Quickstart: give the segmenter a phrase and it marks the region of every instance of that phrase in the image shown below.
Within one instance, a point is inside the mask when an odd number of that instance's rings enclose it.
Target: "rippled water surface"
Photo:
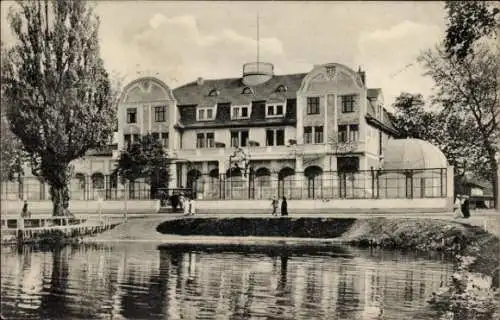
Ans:
[[[83,245],[50,250],[38,250],[27,248],[22,250],[3,248],[1,254],[1,279],[2,315],[7,319],[306,319],[409,319],[423,309],[426,299],[448,279],[453,266],[444,260],[394,252],[361,250],[349,248],[338,248],[330,252],[309,253],[280,250],[276,251],[234,252],[196,248],[176,247],[159,249],[154,244],[132,244],[103,245]]]

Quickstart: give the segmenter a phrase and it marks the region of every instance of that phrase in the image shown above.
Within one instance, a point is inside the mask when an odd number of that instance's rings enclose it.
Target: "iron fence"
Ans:
[[[208,175],[201,175],[192,181],[188,181],[188,187],[192,189],[198,199],[213,200],[222,200],[226,199],[239,200],[258,199],[256,200],[269,199],[275,196],[280,197],[284,196],[291,200],[310,199],[384,199],[439,198],[446,197],[447,191],[447,168],[438,168],[436,169],[385,170],[371,170],[346,173],[347,172],[330,171],[307,175],[300,171],[289,175],[257,175],[251,173],[247,176],[227,176],[223,174],[216,177]]]
[[[146,182],[136,182],[125,185],[119,184],[113,176],[91,177],[75,177],[70,184],[70,195],[72,200],[136,200],[165,199],[180,190],[201,200],[228,200],[269,199],[275,196],[280,197],[284,196],[291,200],[306,199],[401,199],[424,198],[442,198],[447,196],[447,168],[437,168],[435,169],[382,170],[371,170],[352,172],[341,172],[335,171],[315,172],[307,174],[303,172],[290,172],[283,174],[262,174],[251,172],[246,176],[241,174],[225,175],[202,174],[188,177],[186,188],[182,189],[168,189],[166,185],[152,186]],[[50,200],[48,185],[31,178],[24,178],[20,184],[14,181],[2,182],[1,199]]]

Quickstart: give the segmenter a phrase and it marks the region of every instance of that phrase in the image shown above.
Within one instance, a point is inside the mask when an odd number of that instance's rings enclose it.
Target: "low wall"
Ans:
[[[426,198],[424,199],[346,199],[322,200],[287,200],[289,213],[327,212],[341,212],[374,213],[378,212],[383,213],[400,213],[423,212],[447,212],[451,211],[448,198]],[[242,213],[246,212],[259,213],[271,212],[271,201],[265,200],[230,200],[216,201],[204,200],[196,202],[196,210],[200,213]]]
[[[76,214],[88,214],[99,213],[101,207],[102,214],[113,214],[126,212],[137,213],[154,213],[159,212],[159,200],[136,200],[124,202],[125,201],[105,201],[101,202],[97,201],[71,200],[69,206],[71,213]],[[28,210],[35,214],[52,214],[52,201],[28,201]],[[1,213],[7,215],[13,214],[18,215],[22,212],[23,202],[19,201],[4,201],[1,202]]]

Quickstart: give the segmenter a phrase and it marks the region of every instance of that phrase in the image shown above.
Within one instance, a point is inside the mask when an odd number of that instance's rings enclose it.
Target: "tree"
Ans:
[[[474,141],[469,129],[473,124],[470,119],[465,119],[457,114],[445,112],[443,109],[439,109],[431,111],[425,109],[425,102],[421,94],[414,94],[403,92],[396,99],[395,103],[392,105],[395,111],[392,117],[394,125],[403,138],[412,138],[425,140],[439,147],[446,157],[449,163],[454,166],[456,170],[465,162],[471,163],[473,158],[471,156],[477,153],[477,148],[474,147]]]
[[[134,143],[121,153],[120,157],[117,162],[115,173],[119,175],[123,181],[127,180],[133,182],[142,178],[151,183],[152,187],[152,192],[159,187],[165,187],[168,180],[168,157],[160,141],[149,133],[141,137],[140,141]]]
[[[499,71],[497,55],[491,47],[485,44],[477,44],[472,52],[462,59],[450,56],[440,47],[424,52],[419,59],[427,70],[426,74],[434,79],[437,91],[432,103],[443,107],[443,114],[448,114],[460,122],[455,124],[454,130],[462,130],[461,137],[465,136],[465,141],[470,143],[471,156],[474,160],[474,171],[479,175],[491,181],[495,198],[497,194],[496,174],[497,170],[497,163],[494,156],[498,150],[498,141],[500,137],[499,116],[498,80],[497,76]]]
[[[446,51],[450,56],[460,60],[464,59],[467,55],[473,52],[474,44],[479,40],[486,37],[491,37],[496,38],[498,24],[497,19],[500,10],[494,2],[482,1],[447,1],[445,6],[449,19],[446,32],[445,45]]]
[[[49,184],[53,207],[53,216],[63,215],[69,204],[69,196],[68,183],[71,176],[70,162],[85,155],[86,151],[100,147],[106,143],[113,132],[113,126],[116,114],[109,78],[100,56],[98,33],[99,21],[87,1],[71,0],[39,1],[18,1],[16,10],[12,10],[9,15],[9,20],[16,42],[2,58],[2,88],[7,104],[7,116],[12,131],[21,141],[30,159],[33,173],[42,178]]]

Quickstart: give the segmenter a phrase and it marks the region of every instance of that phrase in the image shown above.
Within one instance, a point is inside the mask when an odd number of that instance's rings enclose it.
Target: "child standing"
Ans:
[[[190,214],[190,201],[189,197],[185,196],[187,197],[183,197],[184,200],[182,206],[183,204],[183,210],[185,216],[186,214],[186,216]]]
[[[277,214],[277,210],[278,208],[279,202],[275,196],[272,198],[272,202],[271,204],[273,209],[272,214],[273,216],[277,216],[278,212]]]

